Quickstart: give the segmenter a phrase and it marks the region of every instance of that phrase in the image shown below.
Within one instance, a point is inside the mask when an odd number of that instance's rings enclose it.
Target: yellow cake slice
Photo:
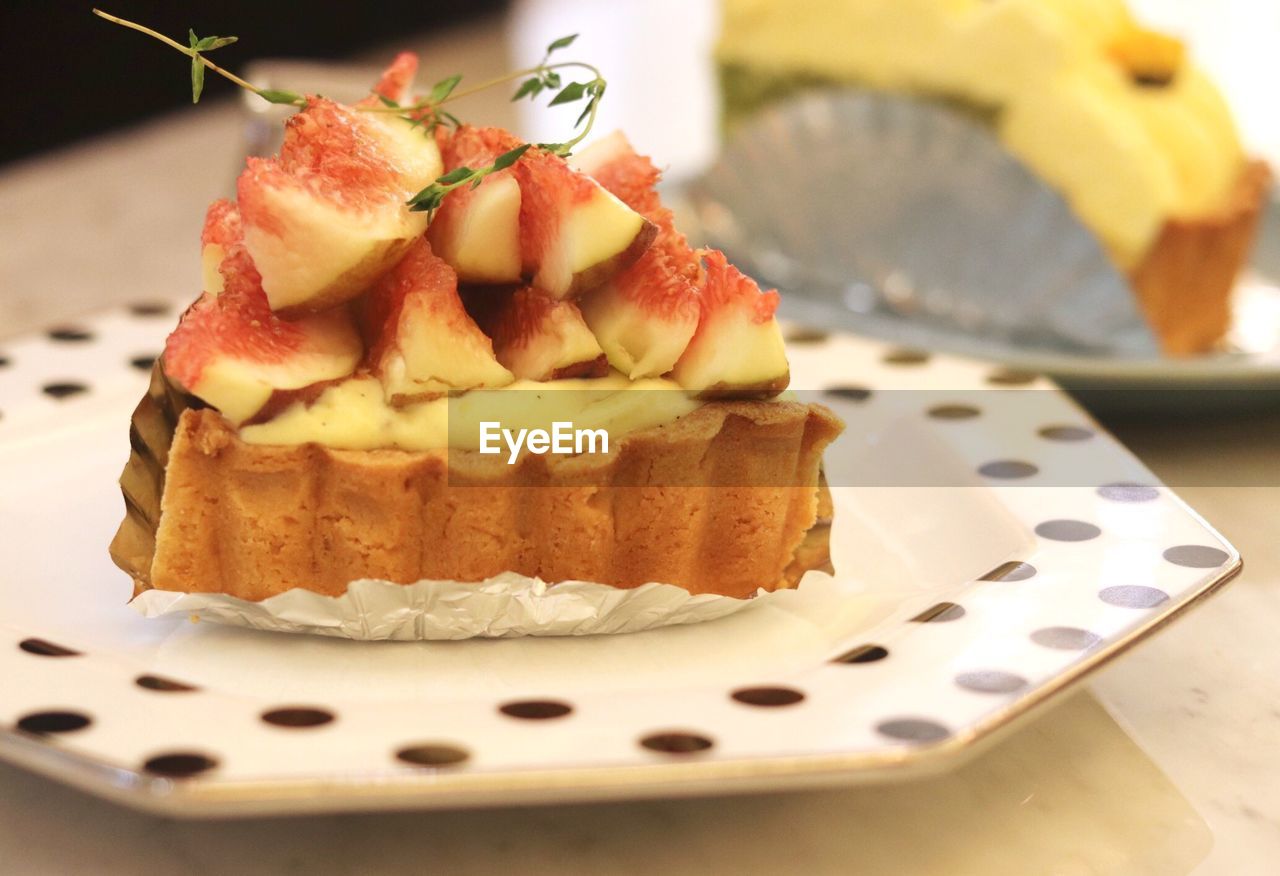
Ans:
[[[1130,279],[1151,325],[1168,354],[1186,354],[1210,350],[1227,328],[1231,288],[1249,250],[1270,179],[1264,164],[1246,158],[1225,100],[1176,39],[1141,27],[1121,0],[795,0],[784,5],[761,0],[726,0],[718,55],[728,120],[736,121],[763,104],[809,85],[847,84],[959,101],[990,121],[1004,146],[1062,195]]]

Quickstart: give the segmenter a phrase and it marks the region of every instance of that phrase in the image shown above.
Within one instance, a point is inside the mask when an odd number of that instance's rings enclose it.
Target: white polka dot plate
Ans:
[[[116,479],[128,451],[127,421],[175,311],[163,306],[109,312],[38,336],[0,341],[0,522],[7,564],[0,586],[0,757],[97,794],[161,813],[192,816],[527,803],[736,791],[891,778],[951,766],[991,735],[1130,646],[1230,579],[1241,568],[1238,553],[1050,383],[964,360],[908,353],[847,336],[792,332],[793,386],[832,404],[849,428],[825,459],[838,517],[856,520],[854,535],[831,544],[838,576],[712,622],[613,636],[429,642],[358,642],[142,617],[127,606],[131,584],[106,555],[122,510]]]

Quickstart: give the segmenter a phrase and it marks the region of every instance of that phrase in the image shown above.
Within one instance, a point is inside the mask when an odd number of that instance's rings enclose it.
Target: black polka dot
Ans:
[[[940,602],[926,609],[909,620],[922,623],[933,622],[947,622],[961,619],[965,614],[965,609],[960,605],[950,602]]]
[[[87,392],[89,387],[84,384],[77,382],[55,382],[46,384],[42,386],[42,392],[56,399],[61,399]]]
[[[148,675],[138,676],[135,680],[136,685],[145,689],[158,692],[191,692],[199,689],[195,686],[160,676]]]
[[[455,766],[464,762],[469,759],[470,755],[465,749],[453,745],[440,743],[427,743],[402,748],[396,752],[396,758],[401,761],[416,766],[430,768],[443,768]]]
[[[90,717],[78,712],[60,710],[31,713],[20,718],[17,723],[18,729],[32,734],[51,734],[71,732],[79,730],[89,726],[92,722]]]
[[[563,717],[572,713],[572,707],[566,703],[550,700],[527,700],[506,703],[498,708],[501,713],[511,717],[528,720],[547,720]]]
[[[1036,381],[1037,375],[1030,372],[1011,370],[999,370],[988,375],[986,379],[989,384],[1005,386],[1017,386],[1030,384]]]
[[[0,368],[8,367],[11,363],[11,359],[6,355],[0,355]]]
[[[289,706],[267,710],[261,714],[261,719],[266,723],[283,728],[301,729],[317,727],[332,723],[335,719],[334,714],[328,710],[305,706]]]
[[[1012,693],[1023,689],[1028,686],[1027,680],[1021,676],[1000,670],[980,670],[961,673],[955,677],[955,681],[958,686],[967,690],[982,693]]]
[[[218,764],[217,759],[204,754],[193,752],[169,752],[148,758],[143,765],[143,770],[153,775],[177,779],[188,778],[214,769]]]
[[[92,340],[93,336],[89,331],[73,326],[65,326],[49,330],[46,335],[53,341],[76,343]]]
[[[806,327],[794,326],[789,328],[785,334],[785,338],[788,343],[800,345],[817,344],[827,341],[829,337],[828,333],[817,329]]]
[[[1076,442],[1090,439],[1096,434],[1094,430],[1086,427],[1070,425],[1053,425],[1041,428],[1037,433],[1042,437],[1048,440],[1063,442]]]
[[[1009,561],[998,566],[979,578],[978,580],[1011,582],[1025,580],[1035,576],[1037,571],[1031,564],[1015,561]]]
[[[979,409],[971,405],[953,404],[945,404],[930,408],[927,413],[932,418],[944,420],[962,420],[978,417],[981,413]]]
[[[1065,519],[1056,519],[1043,522],[1035,527],[1035,533],[1042,538],[1056,541],[1071,542],[1078,542],[1090,540],[1099,536],[1102,532],[1096,525],[1081,521]]]
[[[896,740],[920,743],[931,743],[941,741],[950,736],[950,731],[943,725],[934,721],[918,718],[898,718],[881,722],[876,725],[876,729],[880,734]]]
[[[1179,545],[1168,549],[1163,552],[1163,557],[1169,562],[1180,566],[1203,569],[1216,568],[1228,562],[1230,558],[1226,552],[1216,547],[1197,545]]]
[[[885,647],[875,644],[862,644],[833,659],[831,662],[851,664],[856,664],[876,662],[889,657],[889,651]]]
[[[28,638],[20,641],[19,646],[22,650],[34,655],[48,657],[69,657],[80,656],[80,652],[39,638]]]
[[[831,397],[847,401],[861,402],[867,400],[871,394],[871,390],[863,387],[851,386],[837,386],[825,388],[824,393]]]
[[[1102,486],[1097,489],[1098,495],[1110,501],[1126,503],[1139,503],[1153,501],[1159,497],[1159,491],[1153,487],[1132,483],[1115,483]]]
[[[149,355],[141,355],[133,357],[129,360],[130,367],[142,371],[149,371],[153,366],[156,360],[157,356],[153,354]]]
[[[146,317],[161,316],[167,314],[171,311],[171,305],[165,302],[160,302],[138,302],[130,305],[128,309],[133,316]]]
[[[664,753],[681,755],[702,752],[714,747],[711,739],[703,735],[686,732],[661,732],[644,736],[639,743],[645,748],[650,750]]]
[[[930,358],[929,352],[913,349],[898,349],[887,352],[882,359],[885,364],[904,366],[919,365],[927,363]]]
[[[986,477],[996,479],[1020,479],[1033,476],[1039,472],[1038,467],[1031,463],[1015,460],[997,460],[982,465],[977,472]]]
[[[751,687],[734,690],[731,695],[735,701],[749,705],[763,707],[779,707],[797,704],[805,699],[805,695],[801,692],[792,688],[780,687]]]
[[[1042,646],[1062,650],[1085,650],[1093,648],[1101,642],[1101,638],[1096,634],[1080,628],[1061,626],[1057,626],[1038,629],[1031,634],[1032,641]]]
[[[1170,597],[1163,591],[1153,587],[1138,585],[1120,585],[1105,588],[1098,593],[1100,600],[1112,605],[1128,608],[1153,608],[1167,601]]]

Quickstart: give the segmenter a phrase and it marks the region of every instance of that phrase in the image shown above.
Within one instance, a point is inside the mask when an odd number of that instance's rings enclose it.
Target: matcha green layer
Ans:
[[[724,131],[728,133],[743,121],[767,106],[802,91],[826,88],[859,88],[858,81],[841,81],[821,75],[788,71],[771,71],[766,68],[749,66],[735,62],[722,62],[717,65],[722,104],[721,118]],[[952,108],[989,127],[994,127],[999,118],[999,107],[984,105],[953,95],[921,90],[915,94]]]

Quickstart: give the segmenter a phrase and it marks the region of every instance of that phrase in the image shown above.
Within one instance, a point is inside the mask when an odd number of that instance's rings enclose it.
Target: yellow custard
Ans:
[[[603,378],[553,380],[545,382],[521,380],[499,389],[475,390],[450,398],[443,397],[398,407],[387,404],[382,385],[373,377],[354,377],[328,388],[312,403],[296,402],[268,422],[240,427],[240,437],[250,444],[290,446],[313,442],[335,449],[364,450],[387,448],[420,451],[448,448],[479,450],[482,422],[500,422],[503,429],[551,429],[555,422],[566,422],[578,429],[606,429],[612,438],[674,421],[698,408],[702,402],[667,378],[630,379],[616,371]]]

